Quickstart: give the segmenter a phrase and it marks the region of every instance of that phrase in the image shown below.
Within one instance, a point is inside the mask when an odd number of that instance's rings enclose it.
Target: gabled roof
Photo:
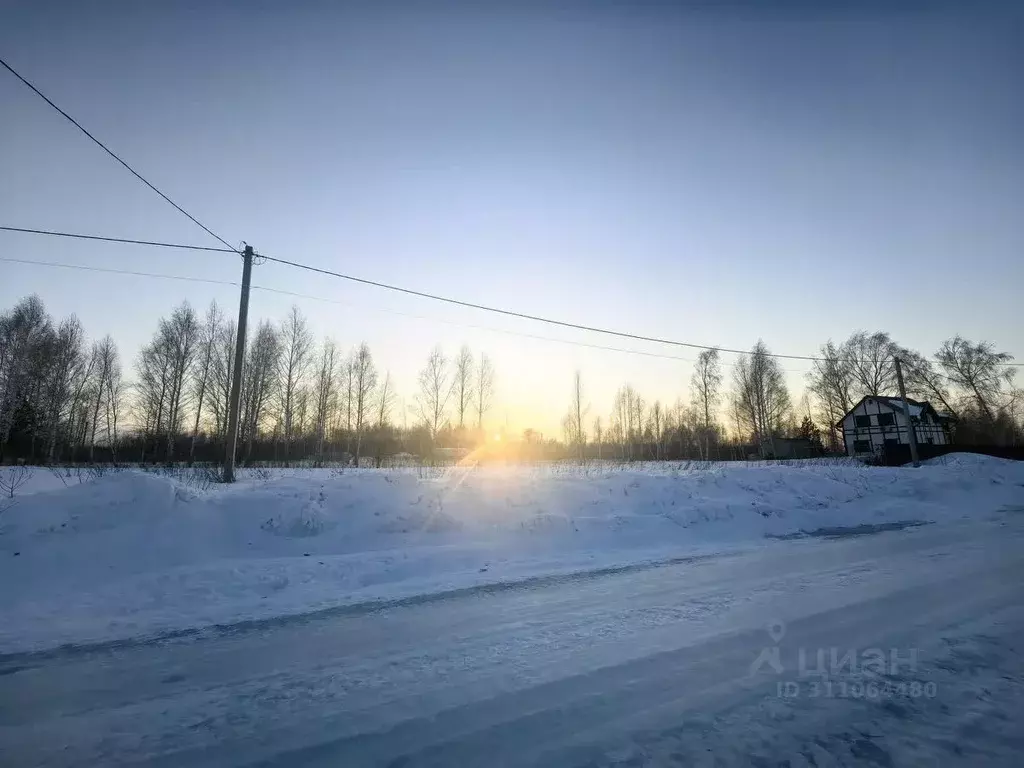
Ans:
[[[939,414],[928,401],[917,401],[907,397],[907,404],[912,418],[920,419],[924,413],[928,413],[935,421],[952,421],[953,417],[947,414]],[[866,400],[875,400],[889,407],[895,412],[904,413],[902,398],[889,396],[868,395],[863,397],[836,423],[836,427],[841,428],[843,421]]]
[[[911,416],[920,418],[925,408],[931,408],[930,403],[916,401],[907,397],[907,403]],[[886,396],[874,396],[874,399],[887,405],[893,409],[902,413],[904,410],[902,398]]]
[[[951,414],[937,411],[928,401],[916,401],[910,398],[906,398],[911,411],[911,415],[919,418],[924,413],[928,413],[935,421],[954,421],[957,419]],[[901,398],[881,396],[874,398],[886,402],[893,408],[902,412],[903,410]]]

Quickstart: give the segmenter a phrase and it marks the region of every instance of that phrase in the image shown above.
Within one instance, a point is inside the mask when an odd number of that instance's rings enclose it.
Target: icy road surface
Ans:
[[[469,590],[455,597],[411,599],[379,610],[354,609],[312,618],[278,619],[196,637],[0,657],[0,760],[4,765],[335,766],[391,765],[480,766],[725,765],[1019,765],[1024,739],[1024,516],[1009,510],[978,522],[928,526],[855,537],[777,542],[758,550],[667,565]],[[856,659],[825,679],[804,674],[822,652],[827,672],[832,650]],[[884,649],[884,670],[868,663],[874,649]]]

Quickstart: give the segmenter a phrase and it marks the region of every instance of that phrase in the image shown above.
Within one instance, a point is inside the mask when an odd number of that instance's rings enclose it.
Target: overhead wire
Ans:
[[[370,311],[430,322],[438,323],[488,332],[593,349],[682,362],[693,363],[694,359],[652,352],[597,344],[575,340],[564,339],[428,316],[409,313],[372,306]],[[234,287],[239,287],[239,282],[188,276],[57,262],[6,257],[0,257],[0,262],[4,262],[114,274],[193,282]],[[339,300],[267,286],[251,284],[251,290],[299,298],[358,309],[363,307]],[[787,372],[800,373],[806,372],[784,368]]]
[[[256,258],[357,283],[449,304],[581,331],[596,333],[645,342],[703,350],[713,350],[745,356],[749,351],[653,337],[559,320],[461,300],[372,280],[264,254],[256,253]],[[0,230],[63,237],[172,248],[237,253],[234,248],[227,249],[125,238],[6,226],[0,226]],[[451,323],[467,327],[599,349],[691,362],[688,358],[600,345],[577,341],[556,339],[522,332],[497,329],[460,322]],[[767,352],[767,357],[825,363],[830,358]],[[16,261],[74,268],[86,268],[72,265],[12,259],[2,259],[6,261]],[[260,290],[287,294],[292,292],[264,287],[251,286]],[[333,300],[296,293],[292,295],[328,302]],[[1024,363],[999,363],[999,366],[1018,367]],[[159,277],[162,275],[150,273],[137,273],[143,276]],[[416,319],[432,319],[409,314]],[[406,314],[391,310],[390,314]]]
[[[33,260],[10,257],[0,257],[0,262],[4,262],[88,271],[93,272],[175,280],[238,287],[240,283],[236,282],[206,278],[131,270],[65,263],[51,261]]]
[[[350,281],[454,305],[572,329],[659,344],[705,350],[716,349],[720,352],[739,354],[748,354],[747,350],[732,349],[630,333],[554,319],[526,313],[470,302],[363,278],[275,257],[260,253],[260,257],[267,261],[278,263]],[[808,356],[769,353],[769,357],[811,361],[824,359]]]
[[[587,348],[682,362],[695,363],[694,359],[660,353],[603,345],[524,332],[429,316],[415,314],[377,307],[369,307],[371,311],[430,322],[434,322],[481,331]],[[356,305],[342,301],[283,289],[252,285],[252,289],[277,294],[338,305],[356,309],[364,309]],[[781,369],[791,373],[806,373],[807,370]],[[727,367],[736,363],[725,363]]]
[[[0,225],[0,230],[22,233],[35,234],[87,240],[172,248],[190,250],[229,253],[238,253],[237,249],[166,242],[106,236],[27,228]]]
[[[749,350],[735,349],[655,337],[575,323],[471,302],[350,275],[260,253],[259,257],[266,261],[273,262],[358,283],[454,305],[576,330],[601,334],[645,342],[703,350],[716,350],[720,352],[742,355],[749,354]],[[815,356],[797,355],[767,352],[765,356],[780,359],[788,359],[815,362],[826,362],[828,358]],[[1020,366],[1024,363],[1004,363],[1000,365]]]
[[[74,118],[60,107],[17,71],[4,59],[0,57],[0,64],[20,81],[76,127],[98,146],[126,169],[139,180],[168,203],[211,236],[233,251],[238,252],[231,244],[200,221],[144,177],[130,165],[84,127]]]
[[[463,301],[361,278],[257,253],[256,258],[325,274],[355,282],[456,305],[475,309],[574,329],[600,333],[636,340],[704,350],[716,349],[715,347],[596,328]],[[185,249],[236,253],[235,249],[227,249],[117,237],[8,226],[0,226],[0,230],[89,240]],[[631,350],[636,354],[693,362],[689,359]],[[819,358],[777,354],[771,353],[771,357],[805,360],[814,360]],[[579,345],[612,351],[623,351],[616,348],[579,342]],[[746,354],[743,350],[716,348],[722,352]],[[490,330],[483,327],[464,323],[462,325]],[[517,333],[528,338],[531,334]],[[549,337],[534,336],[541,340]]]

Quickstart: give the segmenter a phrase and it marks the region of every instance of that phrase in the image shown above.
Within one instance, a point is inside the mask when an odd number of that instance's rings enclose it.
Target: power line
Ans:
[[[704,350],[716,349],[721,352],[744,355],[748,354],[749,350],[743,350],[712,346],[647,336],[580,324],[474,303],[358,277],[301,263],[262,254],[258,254],[262,259],[354,282],[405,294],[502,315],[539,322],[562,327],[647,342]],[[820,357],[774,353],[765,353],[772,358],[823,362],[828,359]],[[1005,363],[1001,365],[1020,366],[1024,363]]]
[[[380,308],[371,308],[373,311],[413,319],[435,322],[478,330],[606,351],[677,361],[692,363],[692,359],[658,353],[601,345],[585,342],[545,336],[408,313]],[[175,280],[238,287],[237,282],[168,274],[45,261],[5,257],[0,257],[0,262],[5,262],[133,276]],[[287,290],[253,284],[251,289],[275,294],[311,300],[359,309],[356,305],[341,301]],[[804,371],[788,371],[796,373],[804,373]]]
[[[658,338],[573,323],[464,301],[353,276],[275,257],[257,254],[260,259],[405,294],[488,312],[574,329],[642,341],[703,350],[717,349],[722,352],[745,355],[747,351]],[[238,253],[233,247],[227,249],[124,238],[5,226],[0,226],[0,230],[62,237],[194,250]],[[476,329],[592,348],[688,362],[692,360],[675,356],[552,338],[538,335],[445,320],[437,321]],[[83,269],[152,277],[161,277],[229,285],[239,284],[151,273],[143,273],[56,263],[4,258],[0,260],[20,263]],[[252,285],[256,289],[331,303],[344,304],[334,300],[267,287]],[[768,357],[809,361],[827,361],[823,357],[765,353]],[[419,319],[436,319],[387,310],[374,310]],[[1001,367],[1021,367],[1024,363],[999,363]],[[799,373],[806,372],[785,369],[789,372]]]
[[[105,236],[26,228],[6,226],[0,225],[0,230],[6,231],[89,240],[161,247],[213,252],[238,253],[237,249],[174,243]]]
[[[694,359],[659,353],[602,345],[586,342],[540,335],[427,316],[376,307],[370,307],[371,311],[394,315],[407,318],[434,322],[477,330],[587,348],[682,362],[694,363]],[[276,294],[322,302],[357,309],[362,308],[343,301],[292,291],[264,286],[252,285],[252,289]],[[781,369],[791,373],[806,373],[806,370]],[[725,363],[727,367],[735,363]]]
[[[599,350],[691,363],[694,360],[676,356],[557,338],[419,315],[380,308],[370,308],[374,311],[413,319],[437,322],[450,325],[550,342]],[[100,267],[5,257],[0,257],[0,262],[4,262],[72,269],[95,272],[192,282],[233,287],[239,287],[237,282],[187,276]],[[322,302],[358,309],[360,307],[338,300],[266,286],[252,285],[253,290]],[[956,379],[940,372],[933,372],[937,376],[953,383],[959,383]],[[808,373],[800,370],[782,369],[790,373]],[[914,368],[913,364],[903,360],[910,367]],[[1019,365],[1011,363],[1002,363],[1008,366]],[[726,362],[726,366],[734,365]]]
[[[237,287],[239,283],[235,282],[196,277],[110,268],[46,261],[32,260],[8,257],[0,257],[0,262],[16,263],[30,265],[35,265],[95,272],[175,280]]]
[[[85,128],[80,123],[58,106],[4,60],[0,57],[0,64],[37,95],[75,126],[98,146],[113,158],[138,179],[172,206],[211,236],[233,251],[238,252],[228,242],[203,224],[150,182]]]
[[[357,277],[263,254],[258,255],[266,260],[346,280],[432,300],[507,316],[539,322],[562,327],[647,342],[704,350],[716,349],[721,352],[740,354],[747,354],[747,350],[739,350],[647,336],[558,320],[520,312],[465,301]],[[767,356],[779,358],[812,361],[824,359],[818,357],[771,353]]]
[[[407,294],[490,312],[581,330],[607,334],[637,340],[707,350],[715,347],[662,339],[591,327],[467,302],[351,276],[257,253],[258,258],[299,268]],[[237,253],[236,249],[227,249],[124,238],[5,226],[0,226],[0,230],[81,239],[185,249]],[[594,348],[693,362],[689,359],[578,342],[580,346],[589,346]],[[771,354],[772,357],[812,361],[820,358],[789,355]],[[521,336],[553,341],[560,340],[523,333],[514,333]],[[461,323],[467,327],[503,332],[507,331]],[[747,354],[743,351],[718,347],[719,351],[741,354]],[[318,300],[331,301],[302,294],[294,295]]]

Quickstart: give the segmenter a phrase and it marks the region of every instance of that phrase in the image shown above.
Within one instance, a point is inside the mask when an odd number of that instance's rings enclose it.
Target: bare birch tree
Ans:
[[[87,428],[90,394],[89,388],[93,380],[93,370],[95,361],[91,353],[84,350],[84,335],[83,340],[81,358],[82,364],[76,367],[73,377],[71,401],[69,407],[66,429],[66,438],[70,448],[81,447],[86,444],[88,432]]]
[[[476,368],[475,393],[475,405],[477,416],[477,429],[482,433],[484,416],[489,409],[493,395],[494,377],[494,370],[490,358],[485,354],[481,353],[479,363]]]
[[[1014,358],[1008,353],[996,351],[993,343],[983,341],[975,344],[958,335],[945,341],[936,354],[938,362],[952,383],[964,391],[967,400],[991,425],[995,420],[995,411],[1003,406],[1004,388],[1011,389],[1016,370],[1007,366]]]
[[[821,346],[819,354],[822,359],[813,361],[811,370],[807,375],[808,388],[817,400],[821,420],[827,423],[830,444],[833,449],[838,448],[840,441],[836,425],[853,406],[853,394],[856,383],[849,353],[845,346],[838,346],[830,340]]]
[[[244,426],[243,432],[246,443],[246,458],[251,457],[254,442],[259,432],[260,426],[273,399],[278,380],[276,376],[281,355],[281,346],[277,331],[269,321],[263,321],[259,325],[251,344],[247,348],[245,361],[242,373],[241,411],[240,426]]]
[[[648,426],[655,448],[655,459],[661,461],[665,434],[665,414],[660,400],[655,400],[650,409],[648,419]]]
[[[897,389],[895,365],[894,359],[900,350],[887,333],[879,331],[871,334],[858,330],[844,344],[843,350],[859,395],[884,396],[894,394]]]
[[[589,405],[583,405],[584,396],[581,372],[577,370],[574,375],[571,398],[569,409],[563,420],[563,426],[567,442],[574,450],[579,461],[585,461],[586,433],[584,420],[589,410]]]
[[[644,460],[644,436],[643,434],[646,410],[647,406],[646,401],[637,391],[632,390],[632,404],[631,425],[633,430],[633,434],[637,449],[636,455],[640,460]]]
[[[293,305],[279,333],[280,344],[282,348],[278,363],[278,378],[279,412],[282,425],[286,461],[289,457],[294,428],[296,400],[309,364],[309,354],[312,348],[312,337],[305,319],[297,306]]]
[[[790,398],[785,384],[783,372],[776,358],[772,357],[764,342],[759,340],[750,353],[739,358],[734,373],[736,395],[742,416],[756,443],[764,451],[766,446],[780,432],[790,408]]]
[[[319,461],[323,462],[324,444],[329,427],[331,414],[337,408],[337,347],[335,342],[328,338],[323,342],[314,381],[314,425],[317,442],[317,457]]]
[[[80,323],[74,315],[62,321],[56,335],[51,364],[47,377],[48,445],[46,453],[48,461],[53,462],[56,457],[58,442],[62,437],[70,439],[70,425],[73,420],[76,402],[75,398],[78,380],[88,365],[84,348],[84,332]]]
[[[675,425],[675,437],[679,453],[682,455],[689,443],[691,436],[687,430],[687,412],[693,410],[692,406],[688,407],[680,396],[677,398],[672,408],[672,421]]]
[[[37,342],[47,333],[50,323],[41,300],[38,296],[32,295],[20,301],[11,312],[0,318],[0,450],[9,439],[17,406],[32,386],[31,362]]]
[[[618,440],[620,447],[620,459],[631,461],[634,457],[634,442],[638,437],[638,425],[636,424],[638,395],[631,385],[627,384],[617,390],[613,405],[612,428]],[[641,401],[640,407],[641,413],[643,406]]]
[[[93,462],[99,419],[100,408],[107,402],[107,387],[112,381],[114,368],[119,365],[117,349],[112,337],[108,334],[102,341],[94,345],[93,352],[95,363],[93,370],[95,381],[93,392],[94,403],[91,418],[91,427],[89,453],[89,460]]]
[[[461,430],[465,425],[465,415],[470,408],[473,400],[474,382],[474,361],[472,353],[468,346],[463,345],[454,361],[454,403],[458,420],[458,426]]]
[[[392,412],[397,398],[391,376],[389,371],[386,373],[379,390],[376,407],[377,411],[376,425],[380,430],[389,425]]]
[[[125,390],[125,385],[122,375],[122,368],[119,356],[115,347],[113,358],[108,366],[105,391],[106,391],[105,414],[107,441],[111,452],[111,457],[114,464],[118,462],[118,452],[119,438],[118,427]]]
[[[355,353],[354,351],[345,358],[342,364],[341,377],[341,391],[343,414],[345,422],[345,430],[348,450],[351,452],[354,421],[355,387]]]
[[[448,369],[448,361],[439,346],[433,349],[428,358],[426,365],[419,374],[419,391],[416,402],[420,418],[427,430],[431,441],[431,452],[439,432],[445,421],[446,409],[452,393],[452,385]]]
[[[719,349],[708,349],[701,352],[698,356],[691,379],[692,404],[701,413],[701,439],[703,443],[701,450],[703,459],[709,458],[710,438],[714,431],[715,415],[720,399],[720,391],[722,380]]]
[[[208,399],[208,392],[216,347],[222,324],[222,315],[216,301],[212,301],[208,309],[199,332],[197,361],[193,371],[192,390],[192,400],[194,404],[195,413],[189,452],[189,464],[194,463],[196,442],[199,431],[204,405]]]
[[[236,327],[234,321],[230,320],[222,324],[217,336],[211,364],[209,405],[214,418],[214,433],[222,440],[226,439],[233,369],[236,338]]]
[[[667,458],[668,450],[672,443],[673,439],[677,437],[679,424],[676,415],[677,406],[665,404],[662,409],[663,427],[663,457]]]
[[[171,357],[164,338],[158,333],[152,341],[141,349],[136,366],[136,420],[142,430],[144,437],[142,460],[144,461],[150,440],[154,442],[154,452],[163,430],[171,365]]]
[[[166,416],[164,420],[164,427],[166,431],[166,461],[173,460],[175,437],[181,433],[181,423],[187,404],[189,394],[186,383],[195,360],[195,354],[199,338],[199,324],[194,310],[186,300],[172,312],[170,319],[160,319],[158,334],[169,364],[167,383]]]
[[[956,398],[948,385],[948,377],[940,371],[941,367],[924,358],[921,354],[904,348],[900,353],[900,358],[903,365],[906,389],[909,395],[918,399],[931,401],[938,409],[958,418],[960,408]]]
[[[370,423],[373,397],[377,382],[377,373],[368,344],[362,343],[355,354],[353,368],[353,380],[355,404],[355,429],[356,433],[355,450],[355,465],[359,466],[364,429]]]

